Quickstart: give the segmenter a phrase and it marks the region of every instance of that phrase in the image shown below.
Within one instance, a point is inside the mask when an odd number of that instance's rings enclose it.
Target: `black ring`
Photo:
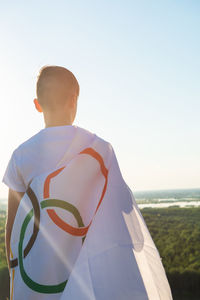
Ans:
[[[24,258],[27,256],[31,249],[37,237],[38,231],[39,233],[40,215],[40,208],[37,197],[36,196],[32,189],[29,186],[26,192],[26,193],[30,199],[33,207],[34,213],[34,225],[33,232],[24,250]],[[13,268],[17,266],[18,264],[18,259],[16,258],[14,259],[9,261],[10,268]]]

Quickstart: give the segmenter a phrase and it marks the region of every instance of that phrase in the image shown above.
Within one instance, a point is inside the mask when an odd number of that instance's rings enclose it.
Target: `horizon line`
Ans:
[[[132,190],[135,192],[149,192],[164,191],[173,191],[188,190],[200,190],[200,187],[194,187],[192,188],[176,188],[160,189],[153,189],[137,190]]]
[[[174,191],[189,190],[200,190],[200,187],[195,187],[197,188],[175,188],[169,189],[171,188],[167,189],[153,189],[141,190],[137,190],[131,189],[133,193],[141,192],[139,193],[146,192],[159,192],[170,191]],[[7,200],[7,197],[0,197],[0,200]]]

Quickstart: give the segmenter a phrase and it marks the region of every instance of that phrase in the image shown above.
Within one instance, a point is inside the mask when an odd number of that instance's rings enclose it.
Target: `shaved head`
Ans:
[[[36,88],[37,98],[39,102],[43,109],[48,110],[56,110],[61,108],[65,106],[69,100],[73,99],[77,100],[79,93],[79,85],[77,80],[71,71],[63,67],[57,66],[44,66],[40,71],[38,77]]]

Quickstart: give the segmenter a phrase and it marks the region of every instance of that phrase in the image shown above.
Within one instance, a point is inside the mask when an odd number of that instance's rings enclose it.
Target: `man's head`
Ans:
[[[57,66],[45,66],[40,70],[37,81],[36,88],[37,99],[33,100],[38,111],[42,111],[47,114],[57,113],[65,111],[72,109],[76,109],[77,100],[79,95],[79,85],[77,80],[73,74],[67,69],[63,67]]]

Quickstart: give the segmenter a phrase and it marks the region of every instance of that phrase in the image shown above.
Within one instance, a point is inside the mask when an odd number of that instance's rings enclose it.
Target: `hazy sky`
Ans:
[[[0,81],[1,107],[0,114],[1,142],[0,153],[1,161],[0,176],[2,177],[13,150],[20,144],[44,127],[42,116],[34,109],[33,102],[36,78],[39,68],[46,64],[60,65],[69,68],[76,76],[80,84],[80,92],[78,114],[74,124],[94,132],[110,142],[114,147],[124,179],[133,191],[138,190],[200,187],[200,136],[199,132],[200,96],[200,2],[179,0],[158,1],[144,0],[137,1],[131,0],[89,0],[53,1],[49,0],[21,1],[0,1]],[[7,187],[0,183],[0,197],[7,196]]]

